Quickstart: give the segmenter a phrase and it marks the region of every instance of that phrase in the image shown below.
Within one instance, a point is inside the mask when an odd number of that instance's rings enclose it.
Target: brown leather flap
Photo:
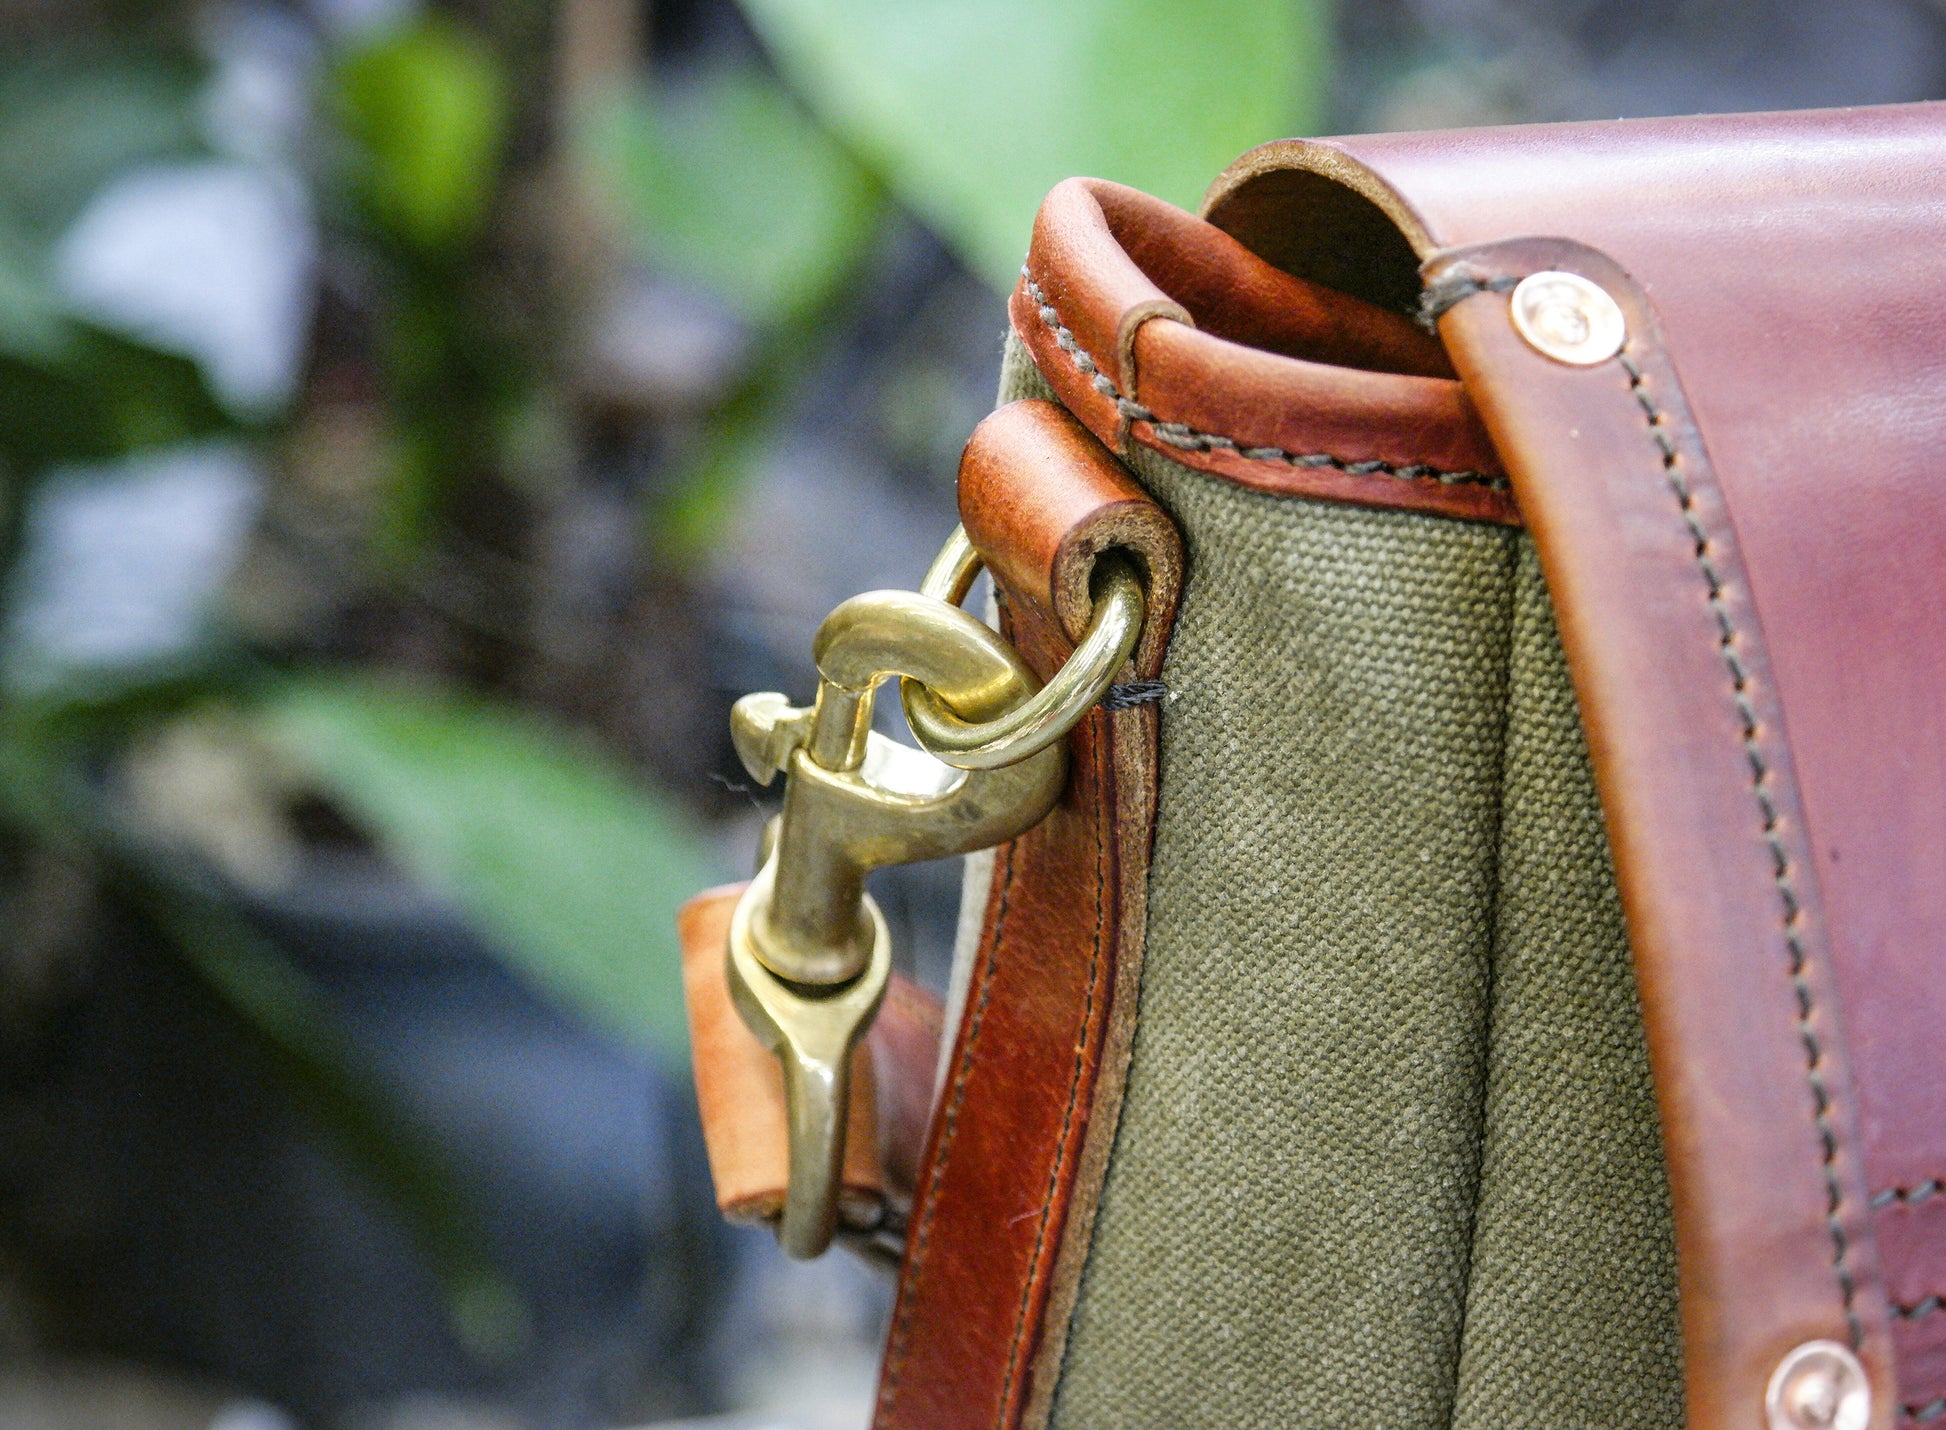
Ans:
[[[1439,331],[1504,463],[1548,574],[1590,736],[1638,964],[1676,1196],[1691,1425],[1757,1426],[1771,1369],[1797,1343],[1828,1338],[1858,1349],[1875,1388],[1873,1426],[1946,1412],[1946,1161],[1946,675],[1946,325],[1946,105],[1542,127],[1274,144],[1245,157],[1211,188],[1206,217],[1288,272],[1402,311],[1425,284],[1446,310]],[[1551,361],[1511,327],[1507,289],[1540,269],[1572,270],[1600,284],[1623,307],[1629,334],[1620,356],[1588,368]]]

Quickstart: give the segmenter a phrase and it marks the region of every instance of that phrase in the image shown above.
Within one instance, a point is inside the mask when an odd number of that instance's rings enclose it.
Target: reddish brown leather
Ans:
[[[1070,736],[1070,783],[1050,817],[999,852],[981,942],[927,1149],[881,1375],[877,1430],[969,1430],[1044,1420],[1120,1102],[1139,972],[1155,789],[1156,705],[1092,711]],[[1128,522],[1127,495],[1070,420],[1044,403],[1005,408],[977,429],[962,466],[962,516],[998,580],[1009,637],[1044,678],[1072,649],[1056,611],[1061,551],[1090,550],[1104,530],[1119,531],[1151,574],[1180,571],[1179,539],[1168,522]],[[1152,636],[1138,649],[1137,678],[1157,675],[1174,598],[1157,587],[1148,605]]]
[[[1064,404],[1109,447],[1131,438],[1183,462],[1258,489],[1508,523],[1520,520],[1491,445],[1441,353],[1405,317],[1280,273],[1217,230],[1159,201],[1103,181],[1071,180],[1053,190],[1037,218],[1029,257],[1010,307],[1013,326]]]
[[[750,1033],[731,1001],[725,973],[730,916],[746,885],[739,883],[704,891],[685,904],[678,918],[694,1075],[707,1151],[720,1210],[730,1221],[771,1221],[781,1214],[788,1177],[788,1144],[782,1074],[777,1059]],[[888,1205],[895,1214],[909,1202],[930,1099],[939,1037],[940,1005],[934,996],[895,973],[878,1020],[855,1056],[840,1220],[850,1229],[870,1229],[884,1221]]]
[[[1751,601],[1748,561],[1652,314],[1621,270],[1588,251],[1529,241],[1480,254],[1496,273],[1573,267],[1625,303],[1638,382],[1616,366],[1575,370],[1539,357],[1514,334],[1501,295],[1454,310],[1444,324],[1463,363],[1480,365],[1482,398],[1500,427],[1511,464],[1538,477],[1527,511],[1549,575],[1606,805],[1648,1024],[1677,1216],[1691,1425],[1756,1425],[1770,1371],[1791,1346],[1815,1337],[1853,1343],[1889,1390],[1892,1362],[1869,1230],[1851,1083],[1822,911],[1765,625]],[[1676,454],[1665,468],[1659,433]]]
[[[1074,178],[1055,186],[1039,210],[1029,265],[1056,304],[1073,311],[1070,325],[1089,352],[1102,354],[1102,369],[1127,395],[1143,397],[1129,353],[1135,332],[1148,318],[1162,316],[1239,345],[1328,365],[1447,379],[1456,375],[1441,344],[1411,321],[1344,293],[1292,276],[1195,216],[1133,188],[1101,180]]]
[[[1946,445],[1946,338],[1935,314],[1946,280],[1946,107],[1924,106],[1384,137],[1260,150],[1214,187],[1206,210],[1216,223],[1268,236],[1281,174],[1303,170],[1356,193],[1339,214],[1384,213],[1425,260],[1433,289],[1466,294],[1442,321],[1442,333],[1507,465],[1548,571],[1593,748],[1638,959],[1677,1201],[1692,1426],[1760,1426],[1763,1382],[1785,1349],[1814,1335],[1858,1343],[1878,1392],[1875,1425],[1946,1411],[1942,1318],[1927,1303],[1946,1291],[1946,1218],[1921,1191],[1946,1174],[1946,977],[1946,490],[1936,456]],[[1577,371],[1543,359],[1513,335],[1500,285],[1546,263],[1599,280],[1629,311],[1628,359]],[[1396,274],[1370,268],[1367,297],[1396,291]],[[1561,234],[1577,243],[1511,242],[1521,234]]]
[[[866,1042],[873,1061],[880,1162],[895,1204],[908,1207],[918,1179],[919,1165],[928,1133],[942,1033],[943,1011],[941,1000],[927,989],[896,973],[889,981],[886,996]]]
[[[1053,403],[1032,400],[1010,403],[984,418],[965,451],[959,474],[959,503],[964,527],[977,549],[986,554],[997,581],[1039,609],[1053,614],[1069,642],[1080,642],[1093,615],[1089,579],[1099,553],[1114,547],[1134,554],[1141,566],[1148,606],[1160,618],[1146,621],[1133,661],[1137,668],[1157,670],[1182,585],[1181,547],[1172,523],[1108,451],[1064,409]]]

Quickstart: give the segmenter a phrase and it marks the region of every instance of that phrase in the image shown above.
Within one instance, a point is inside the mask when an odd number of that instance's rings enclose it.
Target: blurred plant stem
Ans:
[[[335,170],[334,239],[364,278],[370,349],[320,353],[319,363],[375,363],[371,385],[385,422],[381,448],[386,465],[369,547],[377,572],[409,581],[443,541],[452,536],[511,563],[521,560],[528,523],[525,482],[553,475],[521,470],[518,427],[543,399],[536,326],[545,321],[545,272],[536,275],[506,200],[511,181],[508,154],[521,78],[515,72],[515,48],[497,49],[473,26],[434,11],[356,44],[332,64],[329,106],[345,143]],[[507,681],[513,656],[487,629],[519,630],[523,594],[515,583],[494,582],[481,589],[487,616],[473,628],[453,631],[444,672],[490,685]]]

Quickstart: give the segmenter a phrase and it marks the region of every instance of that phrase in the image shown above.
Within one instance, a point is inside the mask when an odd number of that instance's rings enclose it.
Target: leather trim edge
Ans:
[[[1373,458],[1349,460],[1324,451],[1298,452],[1247,445],[1228,435],[1201,431],[1136,402],[1119,391],[1097,358],[1084,349],[1027,267],[1008,304],[1012,327],[1063,404],[1107,446],[1117,451],[1130,439],[1189,466],[1269,494],[1341,501],[1359,505],[1420,509],[1446,516],[1518,526],[1522,520],[1505,476],[1483,469],[1442,469],[1427,463],[1399,463]]]

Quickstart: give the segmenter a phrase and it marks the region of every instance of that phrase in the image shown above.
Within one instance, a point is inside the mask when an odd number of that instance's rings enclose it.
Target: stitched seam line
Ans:
[[[1781,818],[1771,790],[1773,770],[1761,740],[1761,729],[1750,696],[1751,677],[1738,650],[1740,638],[1724,595],[1725,585],[1715,563],[1712,541],[1695,510],[1694,496],[1664,416],[1647,390],[1642,370],[1625,351],[1616,358],[1628,377],[1630,391],[1644,413],[1667,480],[1693,543],[1696,563],[1708,589],[1707,603],[1717,629],[1716,647],[1729,675],[1739,723],[1739,737],[1750,772],[1752,794],[1761,816],[1762,834],[1771,856],[1772,874],[1780,905],[1782,932],[1789,956],[1789,974],[1797,1005],[1797,1030],[1806,1058],[1806,1077],[1813,1099],[1827,1201],[1825,1219],[1833,1246],[1833,1266],[1841,1292],[1850,1348],[1860,1350],[1864,1339],[1863,1325],[1856,1308],[1856,1286],[1849,1264],[1848,1238],[1841,1220],[1843,1189],[1836,1169],[1837,1141],[1831,1117],[1831,1100],[1824,1077],[1825,1052],[1812,1024],[1815,1003],[1806,971],[1809,958],[1801,933],[1804,915],[1795,887],[1790,857],[1781,832]]]
[[[1146,680],[1111,685],[1099,704],[1101,708],[1112,713],[1163,700],[1168,697],[1169,691],[1165,682],[1160,680]]]
[[[1124,421],[1149,423],[1159,441],[1180,451],[1231,451],[1246,459],[1281,462],[1297,469],[1330,469],[1354,476],[1382,476],[1407,481],[1433,480],[1448,486],[1478,486],[1501,492],[1510,490],[1508,479],[1472,470],[1446,470],[1427,464],[1400,465],[1378,460],[1349,461],[1324,453],[1295,453],[1276,447],[1244,446],[1231,437],[1204,432],[1186,424],[1159,419],[1151,409],[1123,395],[1060,319],[1061,315],[1023,266],[1023,284],[1045,326],[1053,333],[1055,342],[1089,383],[1112,403]]]
[[[1518,285],[1520,279],[1511,275],[1499,275],[1484,279],[1472,274],[1461,272],[1447,275],[1428,284],[1421,294],[1418,322],[1426,331],[1436,334],[1438,320],[1449,310],[1465,300],[1482,293],[1509,291]]]
[[[934,1172],[934,1184],[942,1177],[951,1152],[974,1061],[980,1033],[995,981],[992,968],[1001,955],[1015,872],[1015,843],[1009,843],[996,913],[992,949],[978,999],[970,1015],[965,1052],[955,1076],[951,1097],[944,1110]],[[913,1307],[927,1255],[938,1197],[930,1196],[915,1232],[908,1256],[909,1273],[897,1320],[887,1344],[883,1384],[878,1399],[880,1416],[891,1417],[903,1373]]]
[[[1906,1405],[1902,1407],[1904,1415],[1919,1423],[1929,1422],[1946,1414],[1946,1396],[1921,1405]]]
[[[1909,1188],[1903,1187],[1888,1188],[1874,1195],[1869,1202],[1873,1209],[1882,1209],[1898,1202],[1915,1206],[1923,1203],[1946,1189],[1946,1181],[1934,1178]]]
[[[1892,1308],[1896,1315],[1902,1319],[1910,1321],[1922,1320],[1942,1309],[1942,1301],[1940,1295],[1930,1295],[1916,1303],[1908,1305],[1895,1303]]]
[[[1105,920],[1103,897],[1105,866],[1103,831],[1106,824],[1107,783],[1103,766],[1103,753],[1098,739],[1089,759],[1096,783],[1095,842],[1095,929],[1086,991],[1069,1090],[1030,1261],[1021,1294],[1000,1400],[1003,1410],[1008,1405],[1026,1338],[1028,1309],[1037,1269],[1041,1264],[1056,1191],[1068,1162],[1067,1147],[1082,1084],[1088,1038],[1098,989]]]

